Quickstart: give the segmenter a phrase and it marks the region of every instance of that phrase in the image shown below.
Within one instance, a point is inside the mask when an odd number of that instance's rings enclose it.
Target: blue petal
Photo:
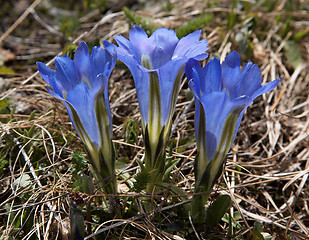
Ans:
[[[116,50],[116,46],[112,43],[108,42],[110,41],[104,40],[103,39],[103,43],[104,49],[108,51],[111,56],[116,57],[116,61],[117,59],[117,55],[115,54],[117,54]]]
[[[240,68],[240,63],[241,65],[239,54],[235,51],[233,51],[227,55],[225,59],[225,60],[222,65],[224,66],[225,65],[229,67],[230,68]]]
[[[201,98],[201,102],[203,106],[205,111],[206,121],[206,145],[207,157],[210,161],[214,155],[216,151],[220,151],[220,149],[217,149],[217,146],[220,141],[221,137],[226,137],[222,135],[223,127],[228,116],[237,108],[241,109],[236,126],[234,134],[234,138],[237,132],[241,118],[246,107],[252,103],[250,98],[245,97],[236,99],[231,99],[226,92],[214,92],[205,95]]]
[[[205,39],[201,39],[203,40],[199,41],[192,45],[190,49],[189,48],[186,54],[185,55],[186,59],[193,58],[200,61],[203,60],[208,57],[209,54],[204,52],[206,52],[209,49],[207,45],[207,41]]]
[[[144,123],[148,123],[148,117],[149,95],[149,76],[148,72],[142,70],[141,66],[138,61],[134,57],[126,55],[118,55],[119,60],[123,62],[130,70],[133,77],[137,94],[140,109],[141,113]]]
[[[189,59],[186,66],[186,74],[189,80],[190,79],[194,79],[194,84],[195,94],[198,98],[207,93],[209,93],[215,91],[220,91],[221,85],[221,67],[220,63],[218,59],[214,58],[214,59],[210,60],[208,64],[203,68],[200,66],[199,62],[193,59]]]
[[[178,39],[175,32],[173,30],[169,30],[164,28],[163,28],[156,30],[150,37],[148,43],[151,47],[150,47],[146,50],[149,52],[142,52],[146,55],[150,56],[152,64],[153,69],[156,69],[168,62],[172,57],[176,46],[179,40]]]
[[[37,66],[40,74],[45,81],[51,86],[54,84],[55,84],[54,78],[55,76],[55,71],[51,69],[51,68],[47,66],[43,63],[41,62],[37,62]]]
[[[200,89],[205,89],[206,81],[205,77],[207,72],[207,71],[206,67],[202,68],[197,60],[195,60],[191,58],[191,59],[187,62],[185,72],[189,81],[188,85],[195,97],[195,132],[197,141],[197,145],[200,150],[200,148],[198,138],[199,133],[200,117],[200,110],[201,112],[200,105],[200,100],[203,94],[202,90]],[[202,134],[206,134],[206,131],[205,133]]]
[[[110,55],[107,59],[113,58],[110,60],[112,61],[108,60],[109,61],[111,62],[105,66],[107,67],[104,68],[104,72],[109,78],[109,76],[113,69],[117,61],[117,54],[116,47],[115,45],[111,43],[104,39],[103,44],[106,50]],[[107,73],[108,71],[109,73],[108,75]]]
[[[41,62],[37,62],[37,66],[40,73],[43,78],[52,89],[51,90],[48,86],[48,89],[58,96],[61,97],[63,97],[62,91],[64,90],[62,86],[63,85],[58,86],[55,79],[55,71],[51,69],[43,63]]]
[[[96,46],[92,48],[91,57],[91,63],[94,69],[94,76],[96,76],[99,74],[105,73],[104,69],[105,69],[106,64],[110,62],[112,59],[112,58],[108,51],[104,50],[101,46]]]
[[[208,64],[204,67],[203,71],[198,71],[200,75],[200,78],[204,77],[203,81],[201,84],[201,91],[204,93],[208,93],[216,91],[220,91],[221,87],[221,67],[220,62],[218,59],[214,58],[215,59],[210,60]],[[205,73],[206,71],[206,75]]]
[[[184,37],[180,39],[175,49],[173,54],[173,58],[183,57],[184,56],[191,53],[189,53],[189,52],[193,45],[195,45],[198,41],[201,35],[201,30],[199,30],[192,33],[191,33]],[[198,54],[199,54],[204,51],[200,51],[202,52],[198,52]],[[206,43],[206,48],[207,46],[207,41]],[[204,53],[206,51],[205,49]]]
[[[161,99],[162,119],[162,123],[164,126],[167,122],[171,114],[173,114],[174,110],[175,109],[171,109],[171,105],[173,100],[172,97],[174,88],[178,88],[178,91],[180,87],[181,81],[179,82],[179,86],[173,86],[177,83],[175,83],[176,77],[177,75],[182,79],[184,72],[184,68],[183,68],[186,61],[185,59],[177,59],[179,60],[170,61],[166,64],[159,68],[158,72],[159,80],[161,95]]]
[[[227,55],[227,56],[222,64],[222,91],[223,89],[227,90],[232,97],[237,97],[237,93],[241,76],[240,75],[240,58],[237,52],[235,51],[234,51]]]
[[[154,46],[149,43],[148,35],[147,34],[141,27],[136,25],[131,28],[129,35],[129,39],[131,44],[126,44],[130,50],[131,52],[133,49],[133,52],[132,52],[140,62],[143,55],[147,55],[150,56],[150,53],[153,51],[154,47]],[[117,40],[116,38],[117,43],[119,44]]]
[[[204,88],[200,85],[205,83],[203,82],[206,82],[201,80],[204,79],[206,74],[206,70],[205,73],[203,68],[202,68],[197,60],[190,58],[186,64],[185,73],[189,81],[189,87],[196,97],[200,98],[202,94],[201,92],[201,88]],[[200,74],[203,77],[201,78],[200,79]]]
[[[101,47],[94,47],[91,54],[91,64],[94,70],[94,76],[96,76],[92,79],[88,79],[90,80],[91,87],[93,90],[93,94],[96,94],[99,90],[103,88],[105,89],[107,85],[107,82],[106,83],[102,82],[103,77],[99,77],[100,75],[104,75],[104,79],[107,79],[106,81],[107,81],[113,69],[117,60],[117,56],[116,52],[115,47],[109,46],[112,47],[111,52],[113,52],[114,56],[110,56],[112,55],[106,50]],[[107,41],[104,43],[107,44]]]
[[[87,83],[89,88],[92,87],[92,82],[95,78],[96,77],[90,56],[88,47],[85,42],[81,42],[75,52],[74,61],[73,59],[74,64],[77,74],[79,82],[85,82]]]
[[[255,92],[253,94],[251,97],[253,101],[256,97],[257,97],[263,94],[273,90],[278,84],[279,83],[281,79],[277,79],[271,82],[269,82],[265,84],[261,87]]]
[[[114,38],[117,43],[119,47],[116,48],[117,52],[118,55],[123,56],[127,56],[129,55],[134,56],[138,59],[140,60],[140,58],[137,54],[134,47],[130,41],[122,36],[121,35],[119,36],[115,35]]]
[[[82,123],[85,130],[90,138],[92,142],[99,146],[100,146],[100,137],[95,113],[94,108],[94,100],[95,99],[90,96],[88,87],[86,83],[82,83],[77,85],[69,92],[68,93],[66,101],[69,103],[73,106],[77,113]],[[73,122],[73,119],[70,120]]]
[[[67,92],[75,86],[78,82],[76,72],[74,67],[73,62],[69,57],[65,55],[66,56],[58,56],[55,60],[55,67],[56,71],[55,78],[56,83],[59,88],[59,89],[63,89],[66,93]]]
[[[260,87],[261,89],[261,84],[262,80],[261,73],[260,69],[254,64],[250,62],[245,65],[240,74],[240,78],[238,89],[237,96],[241,96],[243,95],[251,97]]]

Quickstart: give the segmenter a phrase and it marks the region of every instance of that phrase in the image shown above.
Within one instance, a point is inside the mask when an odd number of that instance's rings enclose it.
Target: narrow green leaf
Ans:
[[[304,29],[302,30],[301,30],[293,34],[293,39],[296,41],[298,41],[302,39],[309,33],[309,29]]]
[[[10,99],[7,98],[0,100],[0,111],[11,104],[13,101]]]
[[[294,69],[298,67],[303,61],[300,49],[296,42],[292,40],[290,40],[285,43],[284,47],[288,62],[292,65]]]
[[[33,120],[35,117],[36,110],[35,112],[35,110],[33,111],[32,112],[29,117],[28,120],[29,121]]]
[[[180,160],[180,158],[179,158],[172,160],[168,161],[168,165],[166,167],[165,174],[164,172],[163,179],[168,179],[168,178],[170,174],[170,173],[173,169],[178,163]]]
[[[224,215],[227,211],[230,205],[231,199],[229,195],[221,195],[213,202],[207,210],[206,215],[206,225],[208,229],[210,229],[216,226],[220,221],[223,217]]]
[[[141,171],[145,171],[146,170],[144,165],[142,161],[140,160],[142,159],[136,158],[136,162],[137,162],[141,170]]]
[[[27,136],[30,138],[32,138],[34,133],[35,127],[35,125],[30,126],[32,127],[27,131]]]

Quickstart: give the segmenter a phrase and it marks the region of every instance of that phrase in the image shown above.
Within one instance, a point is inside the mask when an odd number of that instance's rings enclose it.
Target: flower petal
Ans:
[[[143,52],[143,54],[150,56],[152,64],[152,69],[156,69],[168,62],[172,57],[176,46],[179,41],[179,40],[176,35],[176,34],[173,30],[169,30],[165,28],[161,28],[157,30],[149,37],[149,39],[148,44],[152,47],[147,49],[148,52]]]
[[[44,80],[45,80],[50,87],[48,87],[49,91],[53,92],[53,96],[55,94],[58,96],[63,98],[63,94],[62,91],[64,91],[64,90],[61,84],[58,86],[55,79],[55,71],[50,68],[43,63],[41,62],[37,62],[37,65],[39,72]]]
[[[257,65],[254,64],[250,62],[245,65],[240,74],[239,83],[237,92],[237,96],[241,96],[243,95],[248,96],[252,96],[261,86],[262,81],[261,72]]]
[[[74,87],[74,85],[78,83],[76,72],[74,67],[73,62],[69,57],[65,55],[66,56],[58,56],[55,60],[55,70],[56,68],[55,79],[57,86],[58,84],[59,89],[63,89],[66,93],[67,92]]]
[[[135,55],[138,60],[141,61],[141,59],[144,54],[150,56],[150,54],[153,50],[154,46],[149,43],[149,41],[147,33],[139,26],[136,25],[132,27],[129,34],[129,38],[131,45],[129,49],[132,51],[132,49],[134,49]]]
[[[121,61],[129,68],[134,80],[136,90],[140,109],[144,124],[148,122],[148,117],[149,95],[149,73],[141,69],[141,65],[138,62],[135,57],[132,56],[118,55],[119,60]]]
[[[241,120],[244,111],[247,106],[251,103],[251,99],[247,97],[239,98],[235,99],[231,99],[225,91],[221,92],[215,92],[209,93],[205,95],[201,98],[201,102],[203,106],[205,111],[206,121],[206,145],[207,157],[210,161],[214,155],[216,151],[221,151],[218,148],[218,144],[220,141],[220,139],[227,136],[222,136],[223,127],[227,118],[230,114],[238,109],[237,112],[240,112],[237,123]],[[239,125],[236,123],[233,139],[235,138]]]
[[[181,38],[176,47],[172,58],[185,57],[188,59],[190,58],[194,58],[197,60],[204,60],[208,55],[208,53],[204,53],[208,50],[207,41],[204,39],[198,41],[199,37],[200,39],[201,31],[196,31],[192,33],[182,38]]]
[[[171,61],[162,66],[158,71],[159,80],[161,95],[162,122],[164,126],[173,115],[174,109],[181,83],[182,78],[184,74],[184,67],[187,60],[182,58],[177,60]]]
[[[188,61],[185,68],[185,73],[189,81],[189,86],[192,92],[194,93],[195,97],[199,98],[202,96],[201,92],[202,84],[205,85],[204,82],[206,82],[201,80],[204,79],[207,71],[201,67],[198,61],[192,58],[188,60]],[[200,76],[201,74],[201,78]]]
[[[140,59],[137,54],[135,50],[135,48],[131,42],[127,39],[120,35],[119,36],[115,35],[117,36],[114,36],[115,41],[117,42],[118,46],[116,49],[119,56],[124,56],[129,55],[134,56],[138,59]]]
[[[82,83],[77,85],[70,91],[68,93],[66,101],[70,103],[73,106],[77,113],[82,123],[85,130],[92,141],[94,143],[98,146],[100,146],[100,138],[98,130],[97,122],[95,113],[94,108],[94,99],[90,96],[88,87],[86,83]]]
[[[233,51],[226,56],[225,60],[222,64],[222,90],[224,89],[229,92],[230,96],[235,97],[237,97],[237,93],[240,80],[241,76],[240,75],[240,58],[237,52]]]
[[[207,79],[201,82],[201,90],[203,93],[204,94],[219,91],[221,90],[221,68],[220,61],[216,58],[213,59],[209,61],[209,62],[202,71],[198,71],[201,78]],[[205,73],[206,71],[206,75]]]
[[[75,52],[74,61],[73,59],[75,69],[76,69],[77,74],[79,82],[86,82],[89,88],[91,88],[93,82],[92,82],[95,78],[94,65],[93,67],[92,62],[90,56],[88,47],[85,42],[81,42]]]
[[[279,79],[281,78],[277,79],[271,82],[269,82],[265,84],[261,87],[255,92],[253,94],[251,97],[253,101],[256,97],[257,97],[263,94],[273,90],[278,84],[279,83],[281,79]]]
[[[189,49],[192,48],[192,45],[195,45],[196,41],[197,43],[201,35],[201,30],[199,30],[192,33],[191,33],[184,37],[180,39],[175,49],[173,54],[173,58],[183,57],[184,55],[189,54]],[[197,53],[200,54],[201,52]],[[207,44],[206,45],[207,47]]]

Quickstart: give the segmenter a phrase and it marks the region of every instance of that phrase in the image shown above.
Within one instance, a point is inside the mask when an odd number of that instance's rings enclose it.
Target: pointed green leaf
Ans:
[[[29,121],[33,120],[35,117],[36,110],[35,112],[35,110],[33,111],[32,112],[29,117],[28,120]]]
[[[284,47],[288,61],[293,67],[294,69],[298,67],[303,61],[300,49],[296,42],[291,40],[290,40],[285,43]]]
[[[11,104],[13,101],[10,99],[7,98],[0,100],[0,111]]]
[[[262,234],[261,234],[263,231],[263,225],[259,222],[255,222],[254,225],[253,232],[255,239],[262,240],[264,240],[264,238]]]
[[[136,158],[136,162],[137,162],[141,170],[142,171],[146,171],[145,167],[142,161],[140,160],[142,159]]]
[[[166,167],[165,174],[164,172],[163,179],[168,179],[169,176],[171,171],[172,171],[175,166],[179,163],[180,159],[181,158],[176,158],[178,159],[170,160],[168,161],[168,165]]]
[[[35,127],[35,125],[30,126],[32,127],[27,131],[27,136],[31,138],[32,138],[34,133]]]
[[[206,215],[206,224],[208,229],[211,229],[217,225],[223,217],[224,215],[227,211],[230,205],[231,199],[229,195],[221,195],[213,202],[207,210]]]

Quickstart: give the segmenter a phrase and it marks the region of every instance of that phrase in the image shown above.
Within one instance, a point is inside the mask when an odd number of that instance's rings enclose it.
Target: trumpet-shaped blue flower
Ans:
[[[68,112],[70,118],[78,134],[84,143],[89,154],[90,160],[93,167],[98,178],[106,178],[114,175],[114,151],[111,138],[112,134],[112,123],[108,95],[108,81],[110,74],[113,69],[117,59],[117,55],[114,46],[108,42],[104,40],[105,50],[101,47],[93,47],[91,55],[89,53],[88,46],[83,42],[80,43],[75,53],[74,60],[72,60],[67,56],[58,56],[55,60],[55,71],[51,69],[43,63],[39,62],[37,64],[39,72],[48,85],[47,88],[50,94],[64,103]],[[109,192],[115,190],[110,187]],[[114,52],[113,56],[108,52]]]
[[[262,79],[260,70],[256,65],[250,62],[246,64],[244,68],[240,71],[240,59],[237,52],[229,53],[221,66],[219,60],[215,58],[208,63],[203,69],[197,61],[191,58],[187,63],[185,72],[189,80],[189,86],[193,92],[195,97],[195,133],[197,141],[198,154],[195,161],[195,166],[196,192],[210,192],[213,186],[221,174],[227,153],[230,149],[238,130],[242,118],[246,108],[252,104],[254,99],[264,93],[271,91],[276,87],[280,80],[278,79],[261,86]],[[192,210],[194,215],[201,212],[202,206],[194,206]],[[201,202],[204,204],[210,194],[206,194]],[[193,205],[196,199],[193,199]]]
[[[165,162],[157,164],[158,156],[164,152],[165,145],[171,129],[172,119],[186,63],[191,57],[201,61],[209,55],[204,52],[208,49],[206,39],[200,40],[201,31],[194,32],[179,40],[174,31],[163,28],[157,30],[149,37],[143,29],[138,26],[133,26],[129,35],[129,40],[120,35],[114,37],[118,45],[117,50],[118,57],[130,70],[133,76],[137,93],[138,100],[142,117],[143,128],[146,151],[145,161],[146,169],[151,170],[162,168]]]

